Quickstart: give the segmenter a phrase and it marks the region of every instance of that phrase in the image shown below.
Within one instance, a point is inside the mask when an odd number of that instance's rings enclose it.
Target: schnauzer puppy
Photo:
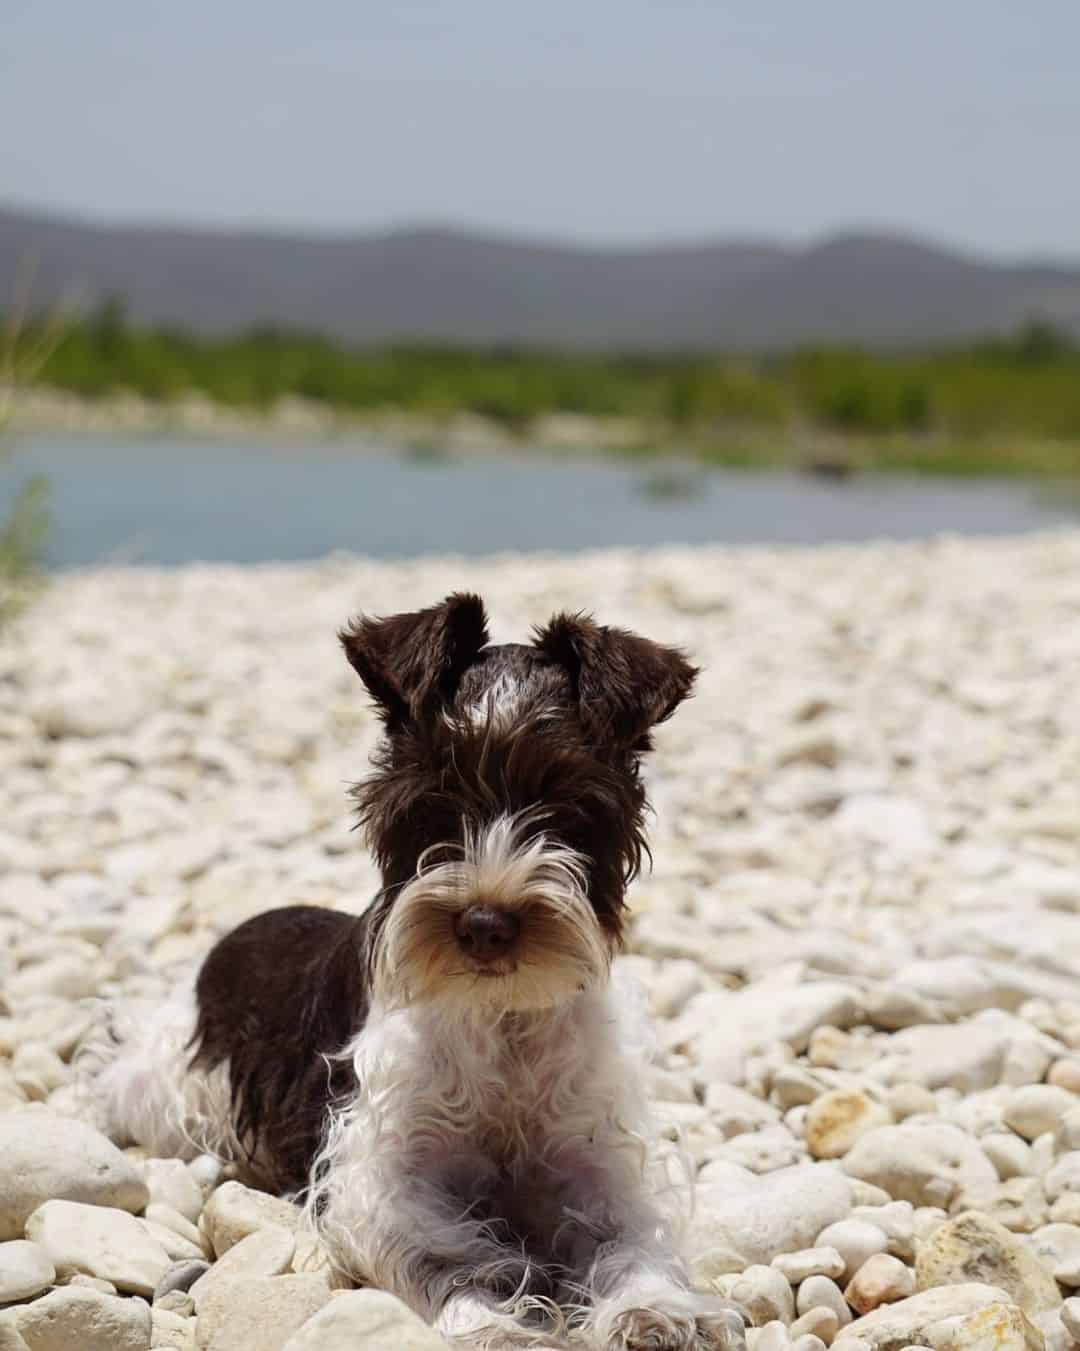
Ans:
[[[445,1335],[475,1346],[551,1345],[555,1335],[610,1351],[698,1351],[741,1344],[743,1321],[732,1305],[691,1293],[671,1232],[645,1181],[644,1047],[609,969],[622,939],[626,888],[643,859],[646,799],[639,769],[651,732],[689,694],[696,672],[680,652],[578,615],[559,614],[527,644],[490,645],[483,605],[476,595],[456,594],[433,608],[383,619],[359,618],[341,636],[346,655],[378,707],[385,729],[370,777],[353,790],[368,843],[381,866],[383,887],[361,917],[296,906],[259,915],[219,941],[193,985],[146,1018],[114,1020],[112,1052],[95,1081],[110,1132],[170,1155],[209,1150],[240,1164],[271,1191],[304,1194],[309,1214],[337,1263],[356,1279],[395,1292]]]

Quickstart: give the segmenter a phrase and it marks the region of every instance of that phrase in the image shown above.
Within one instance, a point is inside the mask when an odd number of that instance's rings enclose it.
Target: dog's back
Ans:
[[[310,1167],[324,1132],[328,1105],[353,1089],[352,1068],[335,1056],[362,1027],[368,1013],[363,969],[365,920],[316,907],[291,906],[260,914],[237,928],[211,949],[196,982],[197,1019],[194,1031],[192,1067],[207,1074],[226,1066],[232,1088],[234,1125],[251,1172],[263,1186],[280,1193],[301,1191],[308,1183]]]

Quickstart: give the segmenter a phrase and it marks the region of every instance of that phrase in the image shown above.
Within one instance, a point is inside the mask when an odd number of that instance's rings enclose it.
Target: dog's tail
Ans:
[[[194,981],[189,977],[162,1001],[137,1000],[99,1001],[94,1023],[75,1054],[76,1079],[83,1114],[118,1145],[139,1144],[158,1156],[190,1159],[207,1152],[229,1162],[242,1156],[232,1121],[227,1065],[207,1073],[191,1068],[191,1042],[195,1027]]]

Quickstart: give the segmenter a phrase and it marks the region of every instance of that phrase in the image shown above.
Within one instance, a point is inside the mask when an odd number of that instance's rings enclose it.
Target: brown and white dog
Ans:
[[[347,657],[377,704],[385,729],[370,776],[354,789],[361,824],[382,871],[382,889],[360,918],[304,906],[272,911],[245,923],[215,945],[192,983],[148,1015],[122,1006],[111,1013],[111,1043],[92,1080],[107,1130],[163,1154],[213,1153],[243,1165],[265,1188],[299,1196],[337,1263],[354,1278],[395,1292],[446,1335],[472,1346],[552,1345],[556,1336],[609,1351],[694,1351],[741,1345],[743,1320],[733,1306],[692,1293],[670,1229],[644,1178],[649,1129],[641,1089],[647,1040],[610,969],[622,939],[626,890],[646,851],[641,763],[651,732],[689,693],[697,673],[680,652],[578,615],[557,615],[526,644],[490,645],[481,599],[458,593],[426,611],[354,621],[341,636]]]

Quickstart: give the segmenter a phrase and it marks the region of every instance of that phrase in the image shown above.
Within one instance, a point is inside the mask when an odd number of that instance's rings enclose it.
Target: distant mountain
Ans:
[[[993,263],[906,237],[883,234],[841,235],[803,249],[750,240],[635,248],[592,248],[494,237],[449,229],[406,229],[341,238],[203,229],[96,224],[0,207],[0,309],[20,271],[33,267],[35,303],[43,305],[67,295],[90,305],[112,294],[124,296],[133,319],[211,334],[265,325],[316,331],[355,343],[416,340],[624,349],[774,349],[811,341],[848,341],[882,345],[946,341],[1008,331],[1031,318],[1044,318],[1080,335],[1080,266]]]

